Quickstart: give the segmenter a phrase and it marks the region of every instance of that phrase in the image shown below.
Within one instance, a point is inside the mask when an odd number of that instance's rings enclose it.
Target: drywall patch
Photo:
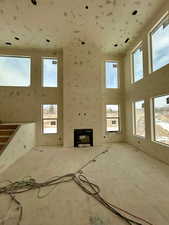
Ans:
[[[81,31],[77,30],[72,31],[76,34],[81,33],[79,32]]]
[[[135,1],[134,4],[139,5],[142,3],[139,1]]]
[[[101,218],[97,216],[93,217],[92,216],[89,218],[90,224],[91,225],[106,225]]]
[[[0,14],[4,14],[4,10],[2,9],[0,9]]]
[[[16,22],[17,18],[16,16],[15,16],[13,16],[13,20],[15,20]]]
[[[107,13],[106,17],[107,16],[112,16],[113,14],[114,13],[111,12]]]
[[[112,2],[113,1],[107,0],[106,0],[106,4],[111,4]]]

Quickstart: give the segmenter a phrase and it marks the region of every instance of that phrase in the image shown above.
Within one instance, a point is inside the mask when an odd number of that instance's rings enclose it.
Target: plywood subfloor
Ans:
[[[96,161],[88,166],[84,171],[85,175],[100,186],[102,195],[106,199],[119,206],[147,219],[156,225],[169,225],[169,166],[163,164],[157,160],[153,159],[129,145],[125,144],[112,144],[109,148],[109,152],[105,154]],[[66,183],[59,186],[49,195],[45,198],[41,199],[37,199],[37,191],[33,191],[17,196],[18,200],[22,203],[24,210],[21,225],[111,225],[123,225],[125,223],[105,209],[89,196],[84,193],[73,183]],[[83,148],[74,150],[70,148],[40,147],[34,149],[18,161],[0,176],[0,180],[17,180],[27,176],[31,176],[41,181],[57,175],[62,175],[66,173],[74,172],[80,168],[84,163],[92,158],[96,154],[106,149],[106,147]],[[17,212],[16,205],[13,203],[9,211],[10,201],[7,196],[0,196],[0,224],[11,225],[16,225]],[[49,189],[43,189],[42,194],[48,193]],[[5,219],[5,223],[1,222]]]

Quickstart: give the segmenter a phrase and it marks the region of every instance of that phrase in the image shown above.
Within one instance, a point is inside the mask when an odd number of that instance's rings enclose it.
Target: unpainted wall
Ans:
[[[143,151],[158,159],[167,163],[169,163],[169,147],[165,145],[157,143],[152,140],[152,113],[151,98],[157,96],[162,95],[169,94],[169,64],[160,69],[154,72],[150,73],[149,66],[149,48],[150,48],[148,40],[148,33],[150,30],[166,12],[169,8],[169,3],[167,3],[160,11],[151,21],[147,26],[144,32],[140,34],[140,38],[135,41],[126,55],[124,60],[125,78],[125,100],[126,118],[125,116],[126,122],[126,141],[136,146]],[[145,99],[145,111],[146,133],[146,138],[140,138],[133,135],[133,121],[132,106],[132,102],[138,100],[142,100]],[[133,84],[131,82],[132,73],[131,72],[131,52],[133,49],[140,41],[143,41],[143,48],[144,54],[143,58],[144,62],[144,78],[141,80]]]
[[[0,52],[1,55],[26,56],[31,56],[31,87],[0,87],[0,120],[3,122],[13,122],[11,123],[20,122],[36,122],[36,145],[56,145],[62,143],[62,51],[52,52],[32,50],[28,51],[22,50],[7,50],[1,49]],[[58,111],[60,119],[58,125],[58,134],[54,134],[46,135],[42,134],[41,127],[41,104],[58,104]],[[58,58],[59,63],[58,72],[58,79],[59,84],[58,88],[43,88],[41,84],[42,84],[42,67],[41,58],[44,57],[54,57]]]
[[[105,104],[120,104],[123,110],[122,98],[123,100],[122,83],[120,88],[116,90],[110,89],[109,90],[105,88],[105,84],[104,61],[114,59],[114,57],[110,56],[104,56],[100,50],[96,48],[94,44],[88,43],[84,45],[71,45],[63,49],[63,108],[63,120],[64,146],[73,146],[73,139],[74,129],[92,128],[94,133],[94,145],[100,145],[104,142],[123,141],[123,134],[121,133],[117,134],[105,132],[106,128],[105,113]],[[124,112],[122,109],[121,113],[123,118]],[[124,120],[121,121],[123,128]],[[118,74],[122,76],[122,72]]]
[[[105,142],[118,142],[124,140],[124,113],[123,72],[121,64],[121,57],[115,57],[111,55],[105,55],[92,44],[87,43],[86,45],[77,44],[73,45],[72,44],[62,50],[52,52],[32,50],[28,51],[24,50],[4,49],[0,50],[1,55],[30,56],[32,61],[31,66],[31,87],[0,87],[0,120],[3,122],[36,122],[36,145],[63,145],[63,132],[64,134],[64,145],[73,146],[73,128],[93,128],[95,136],[94,139],[94,144],[99,145]],[[58,58],[58,79],[59,81],[58,88],[43,88],[41,84],[42,71],[41,58],[43,57],[54,57]],[[42,134],[41,125],[41,104],[58,104],[58,134]],[[121,133],[110,133],[106,132],[105,107],[106,104],[120,104],[121,114]],[[105,89],[105,78],[104,61],[106,60],[117,60],[119,64],[120,89]]]
[[[19,126],[20,126],[16,132],[16,133],[10,142],[7,146],[4,151],[0,157],[0,172],[2,172],[5,170],[14,163],[21,157],[28,152],[35,146],[36,136],[36,128],[35,123],[27,123],[23,124],[19,124]]]

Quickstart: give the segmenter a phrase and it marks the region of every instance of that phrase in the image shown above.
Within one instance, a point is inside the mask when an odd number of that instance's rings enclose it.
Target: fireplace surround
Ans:
[[[93,146],[93,129],[74,129],[74,147],[78,147]]]

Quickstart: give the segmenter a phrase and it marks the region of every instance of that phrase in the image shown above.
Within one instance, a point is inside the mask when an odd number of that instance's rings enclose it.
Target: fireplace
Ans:
[[[84,146],[82,147],[89,146],[93,146],[93,129],[74,129],[74,147],[79,147],[82,146],[80,147]]]

